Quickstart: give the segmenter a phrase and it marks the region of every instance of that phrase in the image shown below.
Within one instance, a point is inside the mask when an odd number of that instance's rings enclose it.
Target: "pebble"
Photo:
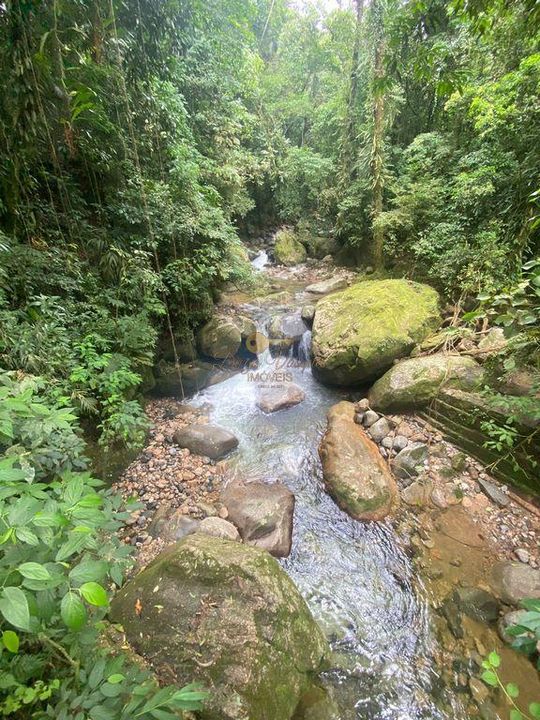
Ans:
[[[363,420],[364,426],[368,428],[375,424],[379,419],[380,415],[372,410],[366,410]]]
[[[530,554],[529,553],[526,549],[522,548],[517,548],[515,551],[515,555],[516,555],[519,561],[526,564],[529,563],[530,558]]]

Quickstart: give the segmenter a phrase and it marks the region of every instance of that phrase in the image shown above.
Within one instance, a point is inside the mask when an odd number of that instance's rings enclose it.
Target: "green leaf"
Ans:
[[[4,645],[8,651],[14,654],[18,653],[19,647],[19,638],[15,631],[7,630],[2,633],[2,640]]]
[[[510,712],[510,720],[523,720],[523,716],[521,712],[520,711],[516,709],[512,709]]]
[[[89,713],[89,717],[93,720],[117,720],[118,715],[116,710],[108,708],[103,705],[96,705],[90,709]]]
[[[498,685],[498,681],[497,676],[492,670],[487,670],[482,673],[481,678],[485,683],[489,685],[494,687]]]
[[[540,598],[538,599],[526,599],[521,601],[521,606],[527,610],[540,613]]]
[[[2,597],[0,600],[0,611],[7,622],[20,629],[30,631],[30,615],[28,603],[26,595],[20,588],[14,587],[5,587],[2,592]]]
[[[61,616],[63,621],[69,629],[76,631],[85,625],[87,618],[87,611],[81,599],[74,593],[70,591],[62,598],[61,605]]]
[[[534,702],[529,705],[529,711],[533,717],[533,718],[538,719],[540,718],[540,702]]]
[[[70,570],[69,576],[73,583],[77,584],[81,584],[86,582],[102,580],[107,573],[108,567],[108,563],[104,561],[91,560],[87,560],[80,563]]]
[[[48,570],[42,565],[38,563],[32,562],[27,562],[22,564],[17,568],[18,572],[26,578],[34,580],[48,580],[51,576]]]
[[[77,553],[85,547],[88,541],[88,536],[85,534],[73,534],[59,549],[56,555],[55,560],[59,562],[66,560],[74,554]]]
[[[514,683],[508,683],[506,686],[506,691],[511,698],[517,698],[519,695],[519,687]]]
[[[27,528],[23,527],[20,527],[16,529],[15,533],[18,540],[32,546],[36,546],[39,545],[39,540],[37,536],[31,531]]]
[[[104,607],[108,605],[108,596],[106,591],[102,586],[95,582],[85,582],[79,589],[83,597],[89,604],[100,607]]]
[[[488,654],[488,661],[490,662],[493,667],[498,668],[500,665],[500,656],[494,651]]]
[[[116,684],[121,683],[125,678],[124,674],[119,673],[115,673],[117,674],[113,674],[107,678],[107,682],[111,684]]]

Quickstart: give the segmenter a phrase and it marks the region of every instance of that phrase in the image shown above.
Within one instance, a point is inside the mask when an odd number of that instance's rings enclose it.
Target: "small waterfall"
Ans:
[[[312,333],[310,330],[306,330],[303,335],[301,340],[298,346],[297,356],[299,360],[307,362],[310,360],[311,352],[311,345]]]
[[[252,267],[257,270],[261,270],[267,265],[269,261],[268,254],[266,250],[260,250],[258,254],[251,262]]]

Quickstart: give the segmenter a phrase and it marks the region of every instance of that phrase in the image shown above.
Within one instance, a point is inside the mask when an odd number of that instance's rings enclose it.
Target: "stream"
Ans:
[[[267,350],[259,356],[258,370],[269,385],[275,374],[291,373],[286,377],[301,386],[305,393],[304,401],[292,408],[268,415],[261,412],[254,403],[262,382],[246,370],[197,394],[190,403],[197,406],[211,405],[210,421],[232,430],[240,440],[239,450],[230,457],[228,464],[232,473],[246,479],[284,483],[296,496],[292,553],[282,564],[296,584],[329,640],[334,653],[334,668],[325,674],[324,681],[331,688],[342,720],[367,720],[460,719],[466,717],[458,695],[442,686],[434,659],[436,644],[431,628],[430,611],[427,593],[398,537],[389,523],[361,523],[348,518],[324,491],[318,446],[326,424],[326,412],[331,405],[351,395],[345,391],[324,387],[313,378],[308,359],[279,356],[273,358]],[[238,307],[238,312],[252,317],[263,333],[271,316],[280,311],[277,307],[260,307],[245,304]],[[296,292],[294,304],[299,307],[306,302],[306,294],[301,290]],[[260,255],[256,258],[261,264],[267,260]]]

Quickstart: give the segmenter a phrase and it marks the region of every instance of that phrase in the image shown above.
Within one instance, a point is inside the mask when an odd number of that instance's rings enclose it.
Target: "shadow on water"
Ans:
[[[440,683],[433,657],[435,643],[430,630],[430,615],[425,591],[390,524],[380,523],[363,524],[352,520],[336,506],[323,489],[321,468],[317,451],[328,407],[347,396],[344,391],[324,387],[314,380],[308,363],[295,363],[266,354],[259,358],[259,369],[268,383],[276,372],[288,372],[287,379],[301,385],[306,396],[301,405],[266,416],[254,405],[261,380],[245,371],[196,395],[191,402],[197,406],[208,402],[212,406],[211,421],[232,429],[240,440],[239,450],[230,458],[230,470],[243,479],[285,483],[296,495],[293,549],[283,566],[296,583],[330,642],[333,650],[332,667],[325,675],[325,681],[331,687],[342,719],[434,720],[448,718],[459,720],[466,717],[459,709],[459,702],[450,712],[439,709],[435,699],[435,689]],[[266,319],[256,310],[252,314],[263,328]]]

